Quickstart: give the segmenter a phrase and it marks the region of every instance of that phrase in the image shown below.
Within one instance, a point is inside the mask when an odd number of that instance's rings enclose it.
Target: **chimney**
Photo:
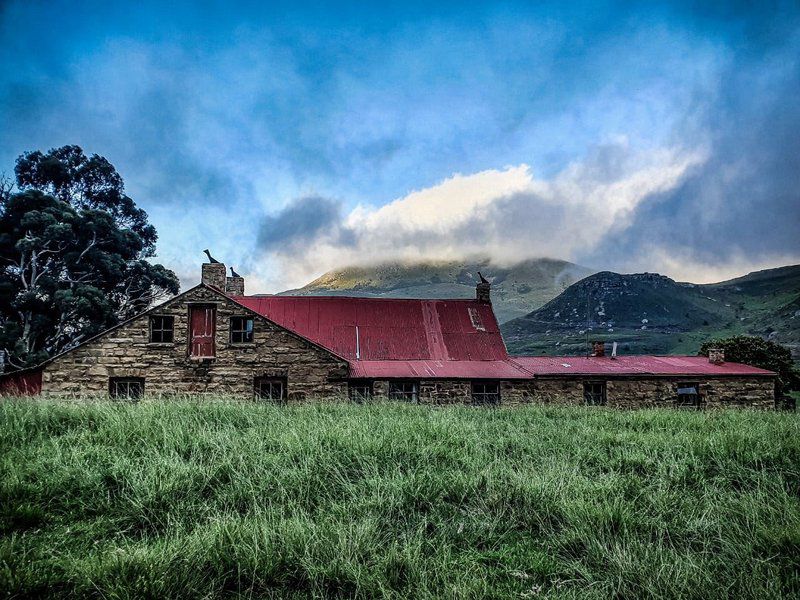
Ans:
[[[605,346],[604,341],[593,341],[593,356],[598,357],[605,357]]]
[[[236,296],[244,296],[244,277],[237,275],[235,276],[227,276],[226,281],[225,290],[226,294]]]
[[[615,340],[612,345],[612,352],[611,357],[612,359],[616,359],[617,355],[617,350],[618,344]]]
[[[203,263],[201,279],[202,283],[213,287],[221,291],[226,291],[226,271],[224,263],[214,262],[216,263]]]
[[[724,350],[720,348],[710,348],[708,351],[708,355],[709,363],[714,364],[721,364],[725,362]]]
[[[482,303],[491,304],[491,283],[484,278],[479,272],[478,274],[480,279],[478,284],[476,286],[476,300]]]

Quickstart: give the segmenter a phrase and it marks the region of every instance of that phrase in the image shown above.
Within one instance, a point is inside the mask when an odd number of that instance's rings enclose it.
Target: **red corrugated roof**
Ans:
[[[381,361],[352,361],[350,376],[354,378],[381,379],[396,379],[400,378],[417,379],[435,378],[454,379],[530,379],[531,375],[508,360],[504,361],[446,361],[424,360],[407,361],[395,360],[385,360]]]
[[[508,357],[491,305],[470,300],[397,299],[313,296],[231,296],[235,301],[350,361],[352,378],[460,378],[515,379],[549,375],[705,375],[775,375],[769,371],[735,363],[711,364],[706,357],[688,356],[550,357]]]
[[[438,300],[300,296],[231,296],[235,301],[351,361],[358,359],[362,361],[505,361],[508,356],[491,305],[471,300]]]
[[[705,356],[619,356],[614,358],[606,357],[514,357],[512,361],[534,375],[688,375],[720,376],[731,375],[774,375],[773,372],[747,365],[727,362],[720,364],[711,364]]]

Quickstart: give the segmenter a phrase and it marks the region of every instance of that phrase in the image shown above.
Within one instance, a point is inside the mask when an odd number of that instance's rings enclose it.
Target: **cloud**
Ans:
[[[456,174],[434,186],[414,192],[378,208],[359,205],[346,215],[340,212],[338,203],[320,198],[300,199],[278,214],[264,218],[261,231],[274,232],[277,242],[262,243],[262,250],[278,258],[285,276],[302,279],[337,266],[403,259],[486,257],[506,263],[537,256],[573,257],[595,247],[609,234],[627,227],[640,204],[653,195],[675,188],[691,169],[706,159],[702,152],[673,150],[634,152],[623,143],[595,148],[583,161],[573,163],[551,179],[538,179],[526,164],[467,175]]]
[[[135,14],[114,2],[91,6],[17,1],[0,3],[0,172],[12,170],[14,158],[23,151],[75,143],[107,157],[125,178],[128,192],[150,215],[160,234],[159,258],[194,281],[205,246],[249,276],[250,291],[273,291],[301,283],[328,268],[391,258],[435,258],[484,253],[501,262],[534,255],[560,256],[605,269],[661,271],[685,279],[776,261],[799,260],[800,118],[800,12],[795,1],[780,0],[769,7],[741,2],[597,3],[503,3],[483,6],[416,3],[365,7],[246,4],[232,12],[222,4],[143,2]]]
[[[284,254],[292,254],[302,251],[302,247],[322,237],[329,243],[335,243],[345,247],[353,243],[353,233],[342,222],[341,216],[342,204],[334,200],[317,196],[306,196],[294,200],[278,213],[264,218],[259,229],[258,243],[264,250]]]

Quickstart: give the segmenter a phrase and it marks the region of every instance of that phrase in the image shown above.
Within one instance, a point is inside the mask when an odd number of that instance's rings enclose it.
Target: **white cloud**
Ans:
[[[277,287],[299,285],[328,270],[343,266],[399,259],[454,259],[472,256],[487,256],[500,264],[540,256],[572,259],[592,253],[606,236],[627,226],[635,209],[653,195],[675,188],[691,168],[702,163],[706,155],[702,150],[661,149],[633,152],[624,142],[598,148],[582,161],[574,162],[550,179],[537,178],[530,167],[524,164],[466,175],[456,174],[431,187],[414,191],[378,208],[361,205],[320,231],[314,239],[304,244],[287,244],[285,251],[271,252],[269,257],[277,260],[282,281],[275,281]],[[265,272],[259,278],[268,279]]]

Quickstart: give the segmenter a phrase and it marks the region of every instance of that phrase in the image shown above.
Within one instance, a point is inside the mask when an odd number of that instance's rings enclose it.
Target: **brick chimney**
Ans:
[[[605,357],[605,346],[604,341],[593,341],[593,356],[598,357]]]
[[[215,262],[217,263],[203,263],[201,279],[202,283],[216,288],[221,291],[226,291],[226,269],[223,263]]]
[[[484,278],[479,272],[479,282],[476,286],[476,301],[483,303],[491,304],[491,283]]]
[[[244,296],[244,277],[236,275],[237,276],[228,276],[226,279],[225,292],[229,295],[240,296]]]
[[[708,355],[709,363],[714,364],[723,364],[725,361],[724,350],[719,348],[712,348],[708,350]]]

